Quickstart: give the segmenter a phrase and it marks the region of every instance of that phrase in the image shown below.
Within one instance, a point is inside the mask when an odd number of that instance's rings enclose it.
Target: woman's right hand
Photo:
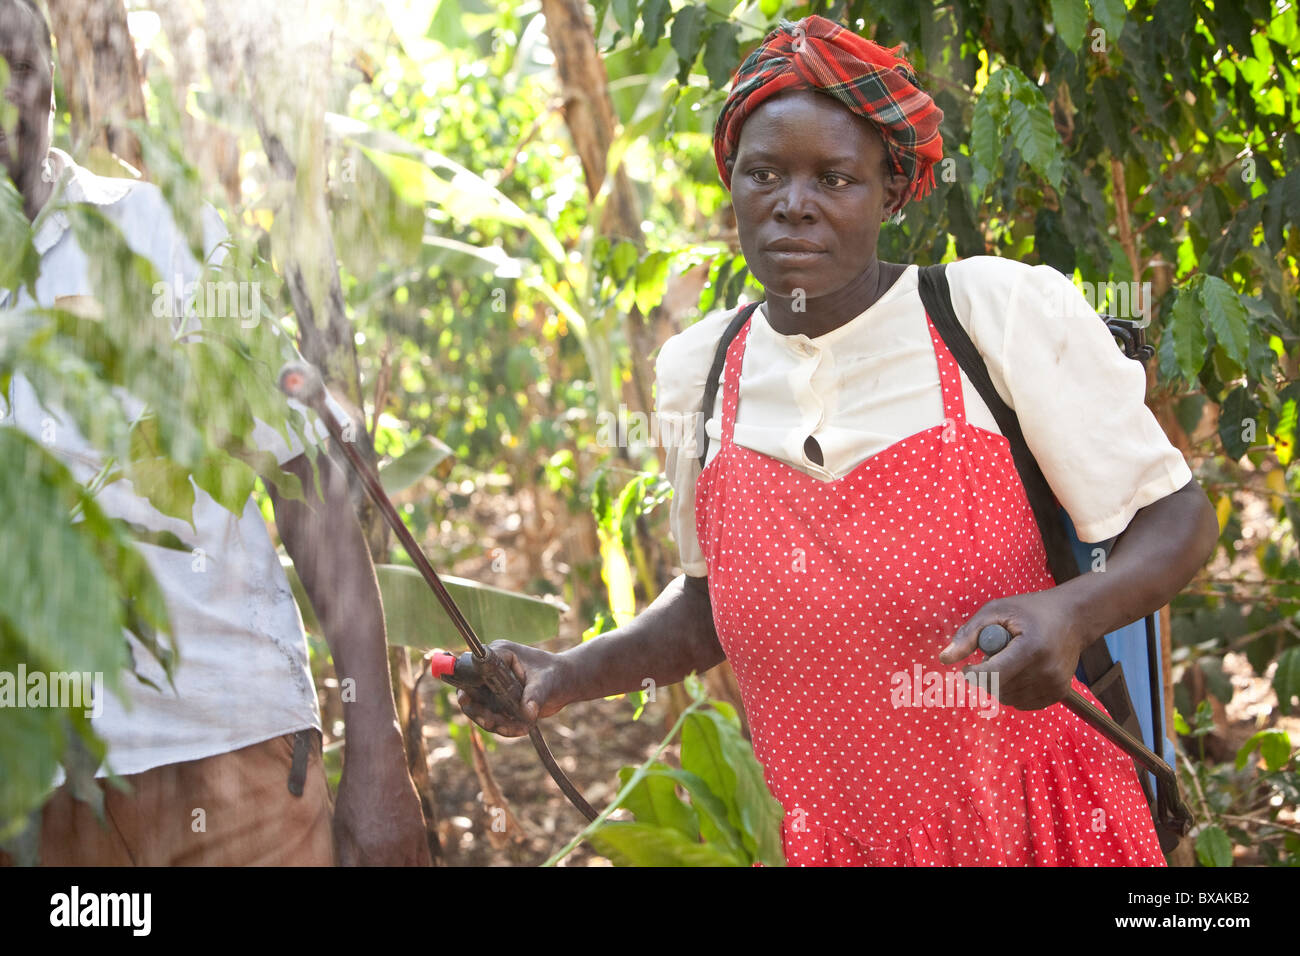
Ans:
[[[562,693],[568,674],[568,665],[563,655],[504,640],[491,642],[490,648],[506,666],[510,667],[523,685],[522,708],[530,723],[524,723],[511,716],[497,697],[485,687],[458,690],[457,700],[464,714],[484,729],[504,737],[526,736],[536,720],[550,716],[570,702]]]

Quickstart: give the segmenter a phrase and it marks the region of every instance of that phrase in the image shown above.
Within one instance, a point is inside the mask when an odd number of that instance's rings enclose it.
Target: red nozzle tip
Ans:
[[[429,673],[437,678],[453,674],[456,662],[456,657],[447,651],[435,650],[428,655]]]

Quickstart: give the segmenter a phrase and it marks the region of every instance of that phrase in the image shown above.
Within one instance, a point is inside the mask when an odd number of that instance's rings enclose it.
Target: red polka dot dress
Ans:
[[[837,480],[824,482],[732,441],[748,323],[728,348],[723,385],[722,441],[697,484],[697,530],[709,567],[709,586],[717,633],[736,674],[768,787],[784,808],[783,841],[789,865],[1165,865],[1131,759],[1061,705],[1019,712],[969,688],[957,667],[940,665],[938,655],[960,625],[988,600],[1052,587],[1043,545],[1004,437],[967,424],[958,367],[931,323],[946,422],[898,441]]]

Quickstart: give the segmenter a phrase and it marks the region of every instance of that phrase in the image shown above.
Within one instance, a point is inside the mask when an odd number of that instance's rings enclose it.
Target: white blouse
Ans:
[[[955,312],[984,359],[996,391],[1016,413],[1029,448],[1083,541],[1106,541],[1121,533],[1138,510],[1180,489],[1193,477],[1180,452],[1172,446],[1144,402],[1146,379],[1142,364],[1126,358],[1075,284],[1054,269],[986,255],[953,263],[946,269]],[[771,329],[763,305],[753,315],[741,376],[735,442],[827,482],[841,476],[889,445],[944,421],[938,370],[918,290],[918,269],[912,265],[874,305],[844,325],[822,336],[784,335]],[[719,339],[736,312],[717,311],[665,342],[657,359],[657,424],[666,452],[666,475],[675,490],[669,520],[684,572],[706,577],[707,566],[695,532],[695,485],[698,478],[703,392]],[[992,414],[962,372],[967,421],[976,426],[1000,434]],[[707,423],[710,461],[720,446],[721,387]],[[824,467],[807,458],[803,448],[809,435],[821,446]]]

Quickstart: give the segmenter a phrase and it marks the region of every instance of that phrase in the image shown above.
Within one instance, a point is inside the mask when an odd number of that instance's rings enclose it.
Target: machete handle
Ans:
[[[990,624],[980,630],[977,640],[977,645],[987,658],[996,654],[1005,648],[1012,638],[1010,632],[1003,626],[999,624]]]

